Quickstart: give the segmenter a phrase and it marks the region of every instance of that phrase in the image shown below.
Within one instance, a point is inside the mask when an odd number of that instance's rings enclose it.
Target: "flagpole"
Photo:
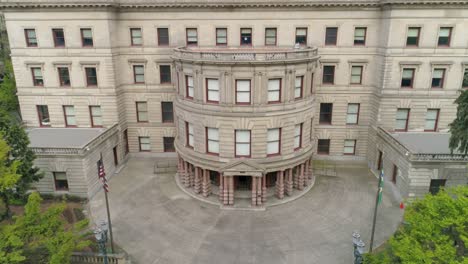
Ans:
[[[111,253],[115,253],[114,249],[113,238],[113,234],[111,220],[109,207],[108,194],[108,189],[105,185],[108,183],[106,182],[105,184],[103,181],[103,189],[105,197],[106,207],[108,221],[109,229],[110,240],[111,248]],[[100,153],[100,159],[102,166],[103,168],[104,166],[103,160],[102,156],[102,153]],[[105,174],[104,175],[103,177],[105,177]],[[103,179],[106,180],[105,178]]]
[[[374,236],[375,232],[376,222],[378,208],[379,202],[379,198],[381,195],[381,186],[383,179],[383,169],[380,174],[378,182],[378,186],[375,203],[374,213],[373,218],[373,222],[371,234],[371,238],[370,242],[369,253],[372,253],[373,249]]]

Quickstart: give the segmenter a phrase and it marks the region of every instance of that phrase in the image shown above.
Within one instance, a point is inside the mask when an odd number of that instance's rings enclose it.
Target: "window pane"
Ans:
[[[84,38],[92,38],[92,31],[89,29],[83,29],[82,32]]]
[[[236,83],[237,87],[237,91],[242,91],[249,92],[250,90],[250,81],[246,80],[237,80]]]
[[[147,111],[147,103],[142,102],[138,102],[140,103],[137,103],[137,107],[138,111]]]
[[[91,106],[91,111],[93,116],[101,116],[102,112],[101,114],[101,107],[97,106],[93,106],[92,108]]]
[[[240,143],[236,144],[236,155],[241,156],[249,156],[250,154],[250,144],[238,144]]]
[[[267,154],[274,154],[279,153],[279,141],[275,141],[277,142],[271,142],[267,143]]]
[[[193,87],[193,77],[191,76],[189,76],[187,77],[188,85],[189,86]]]
[[[248,130],[237,130],[236,133],[236,142],[239,143],[249,143],[250,141],[250,131]]]
[[[74,107],[72,106],[65,106],[65,110],[67,115],[73,115],[75,114]]]
[[[296,125],[295,128],[295,136],[300,136],[301,134],[301,125]]]
[[[159,28],[157,29],[158,33],[158,45],[168,45],[169,43],[169,39],[168,28]]]
[[[25,32],[27,32],[27,37],[30,39],[36,39],[36,34],[35,30],[31,29],[29,29]]]
[[[307,33],[307,29],[299,28],[296,30],[296,34],[300,36],[305,36]]]
[[[438,114],[438,110],[433,109],[429,109],[426,114],[426,119],[436,119]]]
[[[462,84],[463,87],[468,87],[468,69],[466,69],[464,73]]]
[[[245,28],[241,29],[241,34],[249,34],[253,31],[250,29]]]
[[[358,115],[357,117],[357,114],[348,114],[347,117],[347,124],[356,124],[358,120],[357,119]]]
[[[219,142],[217,141],[208,141],[208,152],[213,153],[219,153]]]
[[[366,33],[366,29],[364,28],[356,28],[355,31],[355,39],[364,39],[365,33]]]
[[[219,130],[216,128],[208,128],[208,138],[209,140],[218,141],[219,139]]]
[[[361,75],[362,69],[362,67],[358,66],[353,66],[351,71],[352,73],[352,75]]]
[[[402,76],[404,77],[402,78],[407,78],[409,79],[413,77],[413,70],[411,69],[404,69],[403,72]]]
[[[440,37],[449,37],[450,35],[451,28],[441,28],[439,34]]]
[[[280,92],[278,91],[269,91],[268,94],[268,101],[271,102],[276,102],[280,100]]]
[[[217,33],[218,37],[226,37],[227,35],[227,29],[217,29]]]
[[[274,129],[268,129],[267,134],[267,141],[275,141],[279,140],[280,136],[278,127]]]
[[[238,92],[237,95],[237,102],[243,103],[247,103],[250,102],[250,93],[248,92]]]
[[[136,74],[144,74],[144,67],[142,66],[135,66],[134,69]]]
[[[425,130],[435,130],[436,120],[426,120],[425,126]]]
[[[398,118],[396,119],[406,119],[408,114],[408,110],[406,109],[398,109],[396,117]]]
[[[396,129],[401,130],[405,130],[406,128],[406,119],[404,120],[397,120],[396,123]]]
[[[419,29],[417,28],[410,28],[408,31],[408,37],[418,37],[419,31]]]
[[[266,29],[266,33],[265,33],[267,37],[276,37],[276,29]]]
[[[444,70],[442,69],[435,69],[433,73],[433,78],[442,78],[443,76]]]
[[[359,104],[348,104],[348,113],[354,113],[354,114],[358,113],[359,108]]]

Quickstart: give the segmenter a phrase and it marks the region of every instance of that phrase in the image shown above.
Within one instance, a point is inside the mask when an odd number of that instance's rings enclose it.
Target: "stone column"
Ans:
[[[258,177],[257,180],[257,196],[256,194],[257,200],[257,205],[260,206],[262,205],[262,178]]]
[[[195,174],[194,176],[195,166],[192,164],[190,164],[189,169],[189,175],[190,187],[194,187],[195,183]]]
[[[293,191],[293,172],[292,168],[291,168],[287,170],[287,176],[284,177],[287,177],[286,188],[286,194],[289,196],[291,196]]]
[[[305,163],[304,181],[304,186],[307,186],[309,183],[309,161],[308,159]]]
[[[293,168],[292,167],[292,171],[294,175],[293,176],[293,184],[294,188],[299,189],[299,180],[300,168],[301,167],[297,166]]]
[[[223,173],[219,172],[219,199],[222,203],[224,200],[223,201],[224,190],[224,180]]]
[[[283,199],[284,197],[284,173],[283,171],[279,171],[277,172],[276,183],[276,194],[278,199]]]
[[[309,179],[312,180],[313,178],[313,163],[311,158],[309,161],[310,166],[309,164]]]
[[[190,164],[188,162],[184,162],[185,164],[184,182],[184,186],[187,188],[191,187],[190,186]]]
[[[266,174],[263,174],[262,179],[262,203],[265,203],[266,201],[267,195],[266,190],[267,192],[266,181]]]
[[[203,169],[205,170],[202,170],[202,176],[203,174],[202,181],[202,194],[204,197],[208,197],[211,192],[211,185],[210,181],[209,172],[207,169]]]
[[[300,164],[299,166],[298,175],[298,190],[303,190],[304,186],[304,166],[305,168],[304,164]]]
[[[231,176],[229,178],[229,203],[227,204],[231,205],[234,205],[234,178],[235,177]]]
[[[223,184],[224,182],[223,191],[223,203],[224,205],[228,205],[229,203],[229,189],[230,191],[229,185],[230,179],[229,181],[229,176],[224,176]]]
[[[252,202],[252,206],[256,206],[257,204],[257,179],[256,177],[252,177],[251,186],[252,195],[251,198]]]
[[[201,191],[201,178],[200,171],[201,169],[199,167],[195,167],[195,171],[194,186],[194,190],[196,194],[199,194]]]

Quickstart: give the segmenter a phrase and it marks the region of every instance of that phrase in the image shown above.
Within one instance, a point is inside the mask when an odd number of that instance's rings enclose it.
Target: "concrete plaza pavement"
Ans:
[[[110,189],[109,195],[115,242],[131,255],[132,263],[145,264],[183,264],[187,263],[206,264],[216,263],[231,264],[268,263],[309,264],[313,263],[332,264],[348,264],[353,262],[351,235],[354,230],[358,230],[367,245],[370,239],[370,232],[375,199],[377,180],[366,168],[339,168],[337,177],[319,176],[313,188],[301,198],[286,204],[270,207],[265,211],[244,211],[222,210],[217,206],[211,205],[190,197],[177,187],[173,174],[161,175],[153,174],[154,158],[131,158],[123,169],[109,181]],[[379,209],[375,240],[377,245],[383,243],[396,229],[401,220],[403,210],[399,209],[397,201],[392,200],[390,191],[384,191],[383,202]],[[105,207],[104,196],[101,190],[88,204],[92,220],[105,219]]]

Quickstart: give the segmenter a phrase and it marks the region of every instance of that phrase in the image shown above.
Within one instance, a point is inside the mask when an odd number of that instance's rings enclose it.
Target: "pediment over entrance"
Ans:
[[[221,170],[225,176],[241,176],[246,175],[244,176],[262,177],[265,171],[265,168],[261,165],[255,162],[254,162],[247,160],[240,160],[229,163],[220,169]]]

